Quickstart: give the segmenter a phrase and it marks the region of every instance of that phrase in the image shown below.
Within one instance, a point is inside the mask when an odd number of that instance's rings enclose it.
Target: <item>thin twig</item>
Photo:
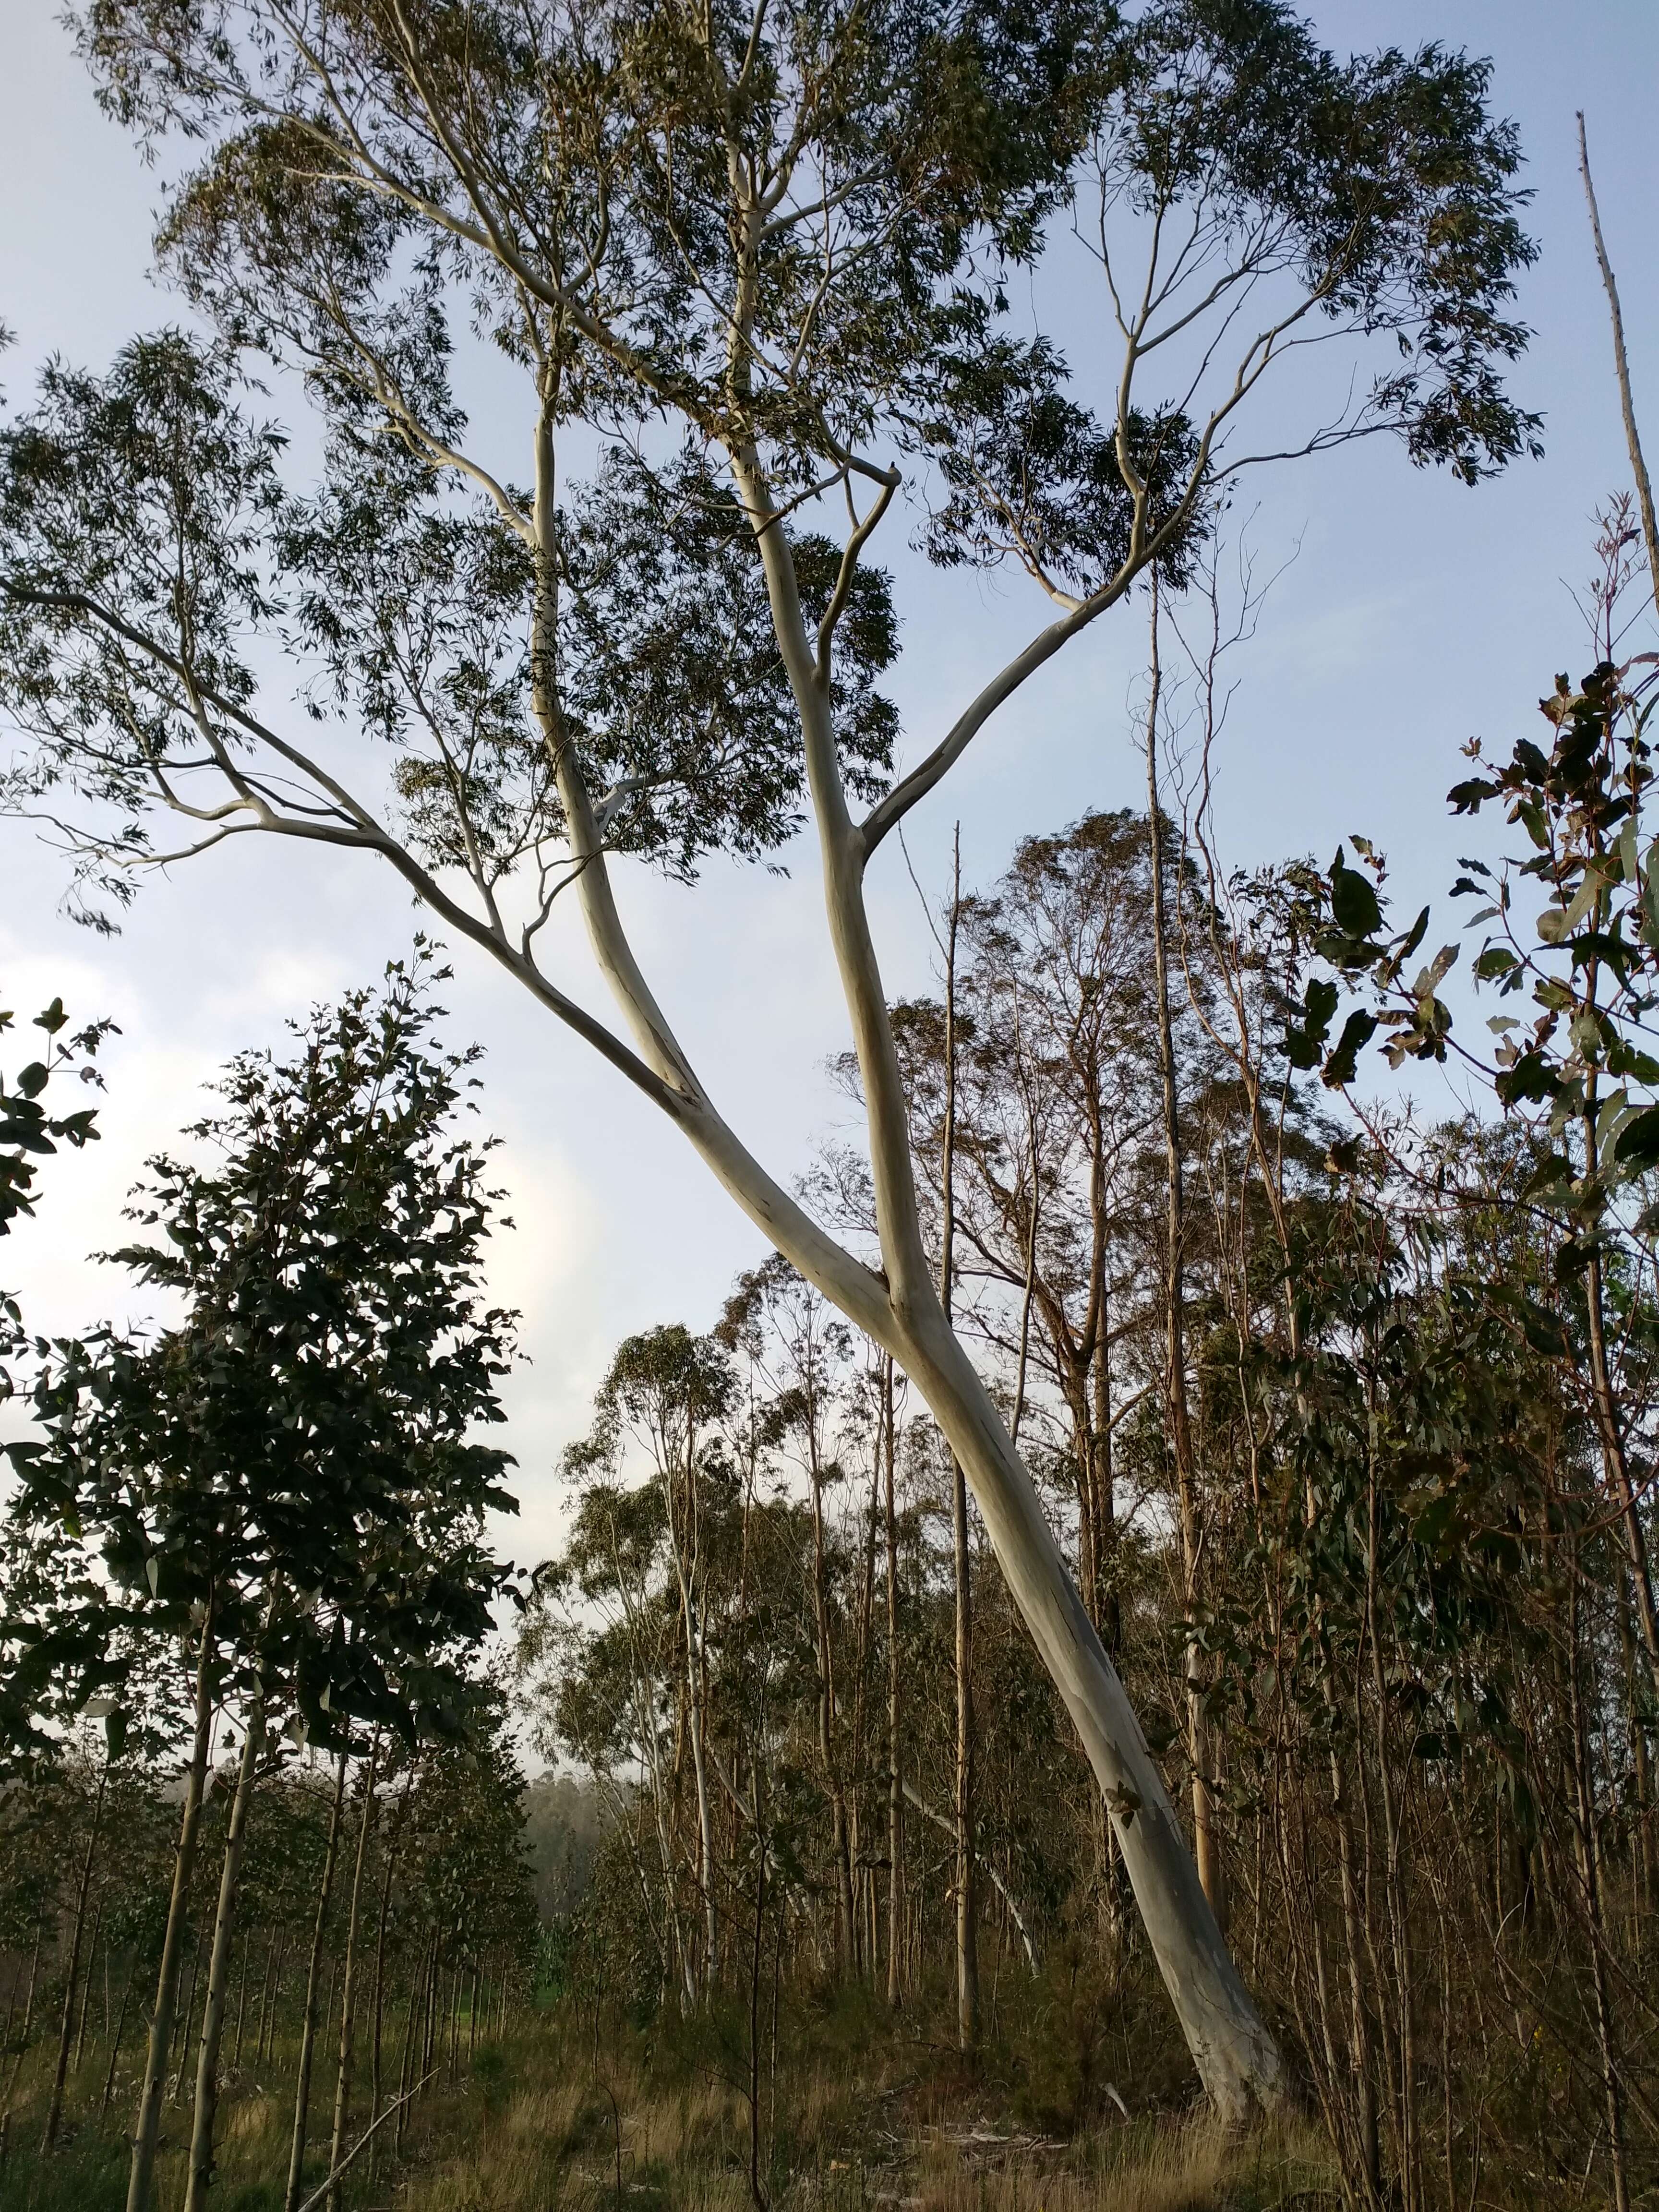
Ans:
[[[296,2209],[296,2212],[315,2212],[315,2209],[355,2161],[361,2152],[381,2126],[432,2081],[439,2069],[434,2067],[428,2074],[390,2104],[324,2180]]]
[[[1634,409],[1619,293],[1605,245],[1589,159],[1584,115],[1580,110],[1577,116],[1581,172],[1591,222],[1595,252],[1610,309],[1616,372],[1629,456],[1636,484],[1649,565],[1650,587],[1659,607],[1659,523],[1656,520],[1651,483],[1641,446]]]

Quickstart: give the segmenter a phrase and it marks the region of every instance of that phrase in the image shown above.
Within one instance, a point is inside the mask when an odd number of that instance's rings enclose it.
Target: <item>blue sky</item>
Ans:
[[[1513,386],[1546,419],[1547,456],[1476,490],[1413,470],[1384,441],[1266,473],[1253,491],[1252,539],[1265,570],[1289,562],[1238,664],[1217,815],[1226,858],[1241,864],[1330,848],[1357,829],[1388,849],[1402,903],[1441,895],[1474,831],[1449,823],[1442,800],[1470,734],[1505,740],[1528,726],[1557,668],[1583,672],[1583,632],[1565,586],[1588,572],[1591,509],[1627,480],[1606,318],[1577,173],[1574,109],[1586,109],[1609,249],[1620,278],[1638,393],[1659,460],[1659,289],[1651,265],[1659,161],[1650,117],[1659,79],[1659,9],[1634,1],[1357,4],[1315,7],[1320,33],[1337,49],[1439,40],[1494,57],[1494,103],[1519,123],[1541,261],[1525,278],[1519,311],[1538,334]],[[421,926],[404,894],[368,864],[260,850],[252,839],[149,887],[119,939],[97,941],[57,913],[62,866],[18,825],[0,823],[0,1002],[26,1012],[60,991],[76,1015],[114,1014],[103,1146],[53,1169],[43,1216],[8,1241],[3,1273],[40,1326],[74,1327],[130,1304],[121,1279],[87,1266],[86,1253],[113,1241],[119,1200],[143,1158],[200,1109],[200,1084],[231,1051],[276,1038],[285,1017],[375,972]],[[623,1333],[674,1317],[705,1324],[735,1270],[759,1256],[753,1235],[666,1126],[474,954],[463,951],[449,994],[453,1033],[487,1046],[485,1120],[502,1135],[518,1230],[497,1253],[495,1289],[526,1310],[529,1365],[511,1389],[527,1524],[514,1547],[532,1559],[556,1525],[551,1458],[578,1425],[608,1352]],[[19,337],[0,373],[15,404],[48,352],[99,366],[127,335],[176,313],[147,279],[155,177],[98,110],[51,10],[34,0],[0,0],[0,314]],[[740,1131],[786,1176],[846,1119],[823,1064],[845,1041],[808,845],[792,852],[790,880],[715,867],[692,894],[630,877],[623,890],[648,974]],[[1128,734],[1145,647],[1140,613],[1111,615],[1001,716],[908,832],[922,880],[938,887],[958,815],[968,882],[994,874],[1019,836],[1056,827],[1090,806],[1139,804],[1143,773]],[[1045,615],[1034,590],[1014,577],[942,578],[899,556],[905,653],[894,689],[917,749]],[[889,843],[872,889],[890,990],[922,988],[931,951],[896,843]]]

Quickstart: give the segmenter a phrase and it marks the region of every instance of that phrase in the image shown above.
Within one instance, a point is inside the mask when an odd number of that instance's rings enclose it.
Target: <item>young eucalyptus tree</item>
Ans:
[[[646,1451],[662,1492],[662,1525],[678,1601],[680,1671],[696,1803],[698,1887],[702,1893],[703,1928],[702,1987],[712,1991],[720,1970],[720,1906],[708,1713],[709,1680],[708,1514],[703,1503],[704,1457],[736,1394],[730,1361],[713,1340],[696,1338],[682,1325],[667,1325],[627,1340],[617,1350],[598,1395],[596,1431],[579,1450],[588,1468],[615,1474],[617,1459],[630,1437]]]
[[[115,896],[166,852],[261,832],[378,856],[660,1108],[780,1251],[915,1379],[973,1485],[1008,1581],[1089,1749],[1162,1968],[1206,2087],[1230,2111],[1278,2096],[1279,2059],[1225,1954],[1158,1774],[1005,1426],[944,1314],[918,1224],[901,1089],[863,888],[870,860],[1020,686],[1160,562],[1175,580],[1221,473],[1378,429],[1474,479],[1531,441],[1499,378],[1525,336],[1507,313],[1521,233],[1513,133],[1487,115],[1484,67],[1441,47],[1336,62],[1279,0],[1167,0],[1121,16],[1103,0],[687,8],[678,1],[90,0],[79,31],[106,104],[148,140],[177,130],[201,157],[173,191],[160,230],[162,267],[219,337],[141,341],[101,380],[57,367],[7,441],[0,503],[5,704],[34,740],[12,781],[18,806],[51,817]],[[738,1139],[655,998],[623,921],[613,860],[626,853],[688,878],[710,852],[767,853],[807,809],[818,832],[828,921],[864,1080],[882,1250],[879,1271],[843,1249]],[[896,648],[890,587],[867,559],[909,471],[935,489],[927,542],[942,562],[1022,562],[1055,611],[1005,667],[963,671],[968,704],[892,779],[893,715],[873,687]],[[1067,230],[1098,267],[1120,346],[1097,393],[1073,393],[1058,347],[1013,324],[1005,276]],[[234,374],[247,347],[299,370],[324,428],[324,481],[296,499]],[[1334,356],[1328,406],[1248,447],[1249,405],[1280,362],[1319,345]],[[523,372],[520,417],[477,439],[458,392],[468,325]],[[578,902],[620,1026],[598,1021],[540,957],[559,894]],[[301,711],[281,700],[276,647],[304,665]],[[599,437],[606,450],[586,489],[568,478]],[[389,775],[359,739],[389,742]]]
[[[511,1346],[511,1317],[484,1305],[479,1271],[493,1208],[487,1152],[453,1127],[468,1062],[434,1047],[425,956],[378,994],[361,991],[305,1027],[294,1058],[244,1054],[221,1083],[225,1110],[196,1127],[197,1158],[155,1159],[130,1213],[161,1237],[113,1255],[185,1300],[185,1318],[146,1345],[106,1338],[68,1344],[43,1371],[33,1403],[44,1434],[9,1447],[21,1484],[12,1514],[22,1527],[70,1523],[100,1549],[107,1584],[94,1618],[148,1621],[183,1638],[195,1680],[194,1730],[127,2202],[134,2212],[148,2203],[216,1711],[239,1710],[243,1735],[224,1847],[201,2034],[187,2204],[198,2212],[212,2180],[214,2118],[240,1875],[252,1792],[287,1733],[349,1755],[367,1728],[395,1729],[407,1740],[456,1729],[453,1653],[482,1640],[503,1577],[482,1543],[483,1514],[513,1504],[500,1485],[508,1455],[473,1432],[502,1418],[495,1390]]]

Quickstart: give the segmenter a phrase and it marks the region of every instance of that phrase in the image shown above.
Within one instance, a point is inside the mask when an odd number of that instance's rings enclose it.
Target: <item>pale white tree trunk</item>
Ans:
[[[923,1395],[964,1468],[1011,1593],[1076,1726],[1105,1800],[1138,1908],[1201,2081],[1218,2111],[1231,2118],[1280,2104],[1287,2094],[1281,2059],[1231,1960],[1144,1735],[1063,1561],[1035,1490],[989,1395],[942,1314],[918,1320],[895,1353]]]
[[[738,442],[731,453],[734,479],[754,529],[779,644],[800,719],[811,798],[819,838],[826,911],[866,1097],[882,1272],[868,1267],[836,1242],[763,1170],[713,1106],[640,971],[615,904],[595,810],[559,712],[556,684],[556,587],[554,452],[550,405],[538,428],[533,520],[537,586],[532,653],[535,708],[556,774],[577,868],[574,881],[592,948],[646,1068],[663,1086],[658,1099],[729,1194],[784,1258],[911,1376],[971,1485],[1005,1579],[1079,1734],[1109,1811],[1137,1905],[1202,2083],[1219,2112],[1231,2118],[1282,2104],[1287,2091],[1280,2056],[1232,1963],[1139,1724],[1063,1560],[1030,1477],[989,1396],[945,1316],[920,1229],[909,1148],[908,1109],[862,890],[869,842],[849,817],[836,748],[827,673],[830,638],[810,639],[788,544],[756,454]]]

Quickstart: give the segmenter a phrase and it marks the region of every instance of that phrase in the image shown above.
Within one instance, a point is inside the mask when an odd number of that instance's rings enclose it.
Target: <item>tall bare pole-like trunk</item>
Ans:
[[[135,1954],[125,1978],[121,1998],[112,2034],[110,2052],[101,2094],[99,2112],[100,2121],[106,2112],[113,2094],[116,2067],[132,1989],[137,1974],[137,1960]]]
[[[1650,572],[1650,589],[1659,605],[1659,528],[1651,483],[1640,441],[1634,405],[1619,292],[1604,241],[1589,157],[1584,115],[1580,110],[1576,115],[1581,174],[1586,196],[1598,265],[1609,303],[1616,374],[1629,458],[1635,482]]]
[[[1572,1547],[1566,1620],[1569,1648],[1567,1656],[1575,1802],[1574,1838],[1589,1936],[1589,1951],[1602,2076],[1614,2212],[1631,2212],[1624,2113],[1624,2087],[1619,2068],[1605,1953],[1607,1934],[1601,1901],[1597,1819],[1583,1692],[1580,1625],[1580,1562],[1576,1544]]]
[[[844,1975],[857,1971],[855,1917],[847,1804],[836,1737],[837,1707],[833,1628],[829,1590],[827,1534],[823,1496],[824,1475],[818,1449],[816,1383],[807,1405],[806,1426],[814,1546],[812,1584],[818,1673],[817,1728],[819,1749],[831,1811],[831,1847],[836,1882],[838,1966]]]
[[[878,1381],[876,1425],[868,1504],[860,1536],[860,1565],[851,1759],[850,1844],[854,1869],[860,1973],[867,1968],[873,1977],[879,1955],[877,1927],[877,1887],[868,1853],[866,1738],[870,1662],[874,1627],[876,1555],[879,1521],[882,1468],[882,1419]]]
[[[1635,1791],[1635,1833],[1632,1855],[1633,1918],[1638,1924],[1659,1905],[1659,1866],[1656,1865],[1651,1763],[1648,1739],[1649,1720],[1642,1680],[1648,1669],[1638,1659],[1632,1623],[1629,1578],[1622,1567],[1617,1576],[1617,1621],[1625,1679],[1628,1736]]]
[[[381,2104],[386,1947],[391,1891],[402,1832],[413,1786],[412,1770],[406,1780],[386,1845],[377,1923],[374,1986],[372,2000],[370,2124],[379,2121]],[[371,2173],[376,2154],[371,2151]]]
[[[37,1989],[40,1961],[44,1936],[44,1921],[38,1917],[34,1922],[33,1937],[27,1979],[27,1992],[16,2058],[7,2082],[3,2107],[0,2107],[0,2151],[9,2146],[12,2103],[27,2052]],[[12,2002],[16,1992],[15,1984],[9,1997],[5,2035],[0,2039],[0,2052],[9,2046]]]
[[[337,2176],[346,2154],[345,2134],[349,2106],[354,2041],[356,1954],[368,1843],[376,1808],[375,1789],[380,1745],[378,1730],[372,1742],[365,1780],[346,1935],[342,1987],[337,2081],[328,2172]],[[328,2196],[329,2212],[340,2212],[341,2183],[337,2177]]]
[[[307,2137],[309,2094],[318,2014],[318,1989],[327,1915],[337,1855],[348,1759],[343,1751],[338,1758],[306,1984],[289,2171],[284,2197],[284,2212],[296,2212],[301,2197]]]
[[[217,2100],[220,2056],[228,1989],[238,1886],[257,1771],[264,1741],[264,1698],[257,1693],[249,1711],[226,1837],[199,2045],[189,2169],[184,2212],[204,2212],[213,2178],[213,2142]]]
[[[87,1942],[87,1973],[83,1986],[71,2062],[72,2070],[78,2074],[82,2066],[87,2039],[88,2018],[94,1994],[99,1942],[105,1903],[104,1893],[100,1890],[94,1913],[92,1929]],[[109,1948],[106,1945],[104,1962],[104,2024],[106,2033],[109,2027]]]
[[[719,1915],[716,1893],[714,1832],[706,1741],[705,1688],[706,1661],[702,1620],[702,1577],[701,1514],[697,1488],[696,1430],[688,1422],[683,1471],[684,1528],[680,1528],[674,1499],[675,1472],[672,1463],[665,1462],[670,1544],[680,1597],[687,1704],[687,1726],[698,1822],[699,1881],[703,1897],[705,1953],[702,1978],[705,1993],[712,1994],[719,1972]]]
[[[1607,1345],[1605,1286],[1600,1256],[1593,1248],[1585,1274],[1587,1334],[1593,1402],[1604,1465],[1616,1497],[1652,1689],[1659,1696],[1659,1618],[1644,1529],[1627,1455],[1622,1419]],[[1586,1162],[1596,1158],[1594,1114],[1586,1116],[1584,1133]]]
[[[902,1996],[904,1812],[898,1607],[898,1556],[895,1490],[896,1452],[894,1370],[891,1355],[884,1355],[882,1367],[884,1500],[887,1643],[887,1723],[889,1764],[888,1836],[889,1882],[887,1998],[890,2008],[897,2008]]]
[[[76,1887],[70,1956],[67,1969],[58,2053],[42,2148],[49,2152],[54,2144],[61,2120],[64,2092],[76,2020],[76,1997],[79,1982],[86,1911],[108,1778],[107,1761],[100,1774],[94,1808]]]
[[[1152,588],[1150,686],[1146,732],[1150,878],[1158,1034],[1165,1158],[1165,1397],[1176,1484],[1183,1574],[1183,1601],[1190,1620],[1200,1601],[1203,1534],[1188,1386],[1184,1300],[1185,1261],[1184,1183],[1177,1066],[1170,995],[1168,922],[1164,878],[1164,860],[1158,744],[1161,695],[1158,586],[1155,574]],[[1202,1661],[1195,1638],[1188,1637],[1183,1655],[1195,1853],[1200,1882],[1224,1937],[1227,1921],[1224,1876],[1215,1817]]]
[[[166,2074],[175,2020],[178,1986],[189,1894],[196,1862],[212,1720],[210,1686],[213,1600],[210,1590],[201,1628],[195,1686],[194,1728],[174,1859],[173,1876],[130,2167],[126,2212],[149,2212]]]
[[[954,1601],[954,1662],[956,1695],[956,1749],[953,1796],[955,1834],[956,1966],[958,2046],[971,2053],[978,2039],[979,1996],[974,1834],[974,1722],[972,1696],[972,1618],[971,1569],[966,1481],[962,1462],[953,1450],[951,1458]],[[951,1314],[954,1255],[954,1170],[957,1126],[957,1055],[956,984],[960,914],[960,823],[954,832],[952,889],[945,934],[945,1101],[941,1148],[941,1216],[940,1302],[947,1324]]]

